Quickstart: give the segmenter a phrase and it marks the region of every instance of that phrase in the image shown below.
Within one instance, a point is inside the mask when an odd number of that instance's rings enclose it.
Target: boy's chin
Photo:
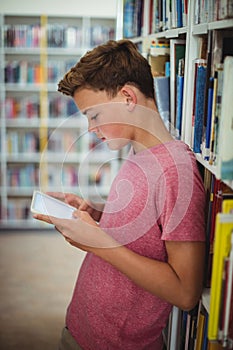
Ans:
[[[105,141],[107,145],[110,150],[116,151],[121,149],[129,143],[130,142],[124,142],[117,140],[108,140],[110,141]]]

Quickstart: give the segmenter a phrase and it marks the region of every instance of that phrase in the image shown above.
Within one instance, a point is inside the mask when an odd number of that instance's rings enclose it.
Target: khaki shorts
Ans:
[[[72,336],[67,328],[65,327],[62,331],[61,339],[59,344],[58,346],[58,350],[82,350],[82,348],[77,344],[75,340]],[[165,345],[164,344],[163,350],[165,350],[167,349]]]
[[[58,345],[58,350],[82,350],[80,346],[77,343],[66,327],[64,327],[62,331],[61,337],[60,341]]]

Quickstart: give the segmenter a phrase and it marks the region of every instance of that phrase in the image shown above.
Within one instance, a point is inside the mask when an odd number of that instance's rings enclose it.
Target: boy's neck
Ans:
[[[143,150],[154,147],[154,146],[168,142],[173,141],[174,139],[169,132],[157,111],[158,110],[147,110],[147,114],[139,116],[137,126],[135,122],[135,128],[134,137],[131,141],[135,154]]]

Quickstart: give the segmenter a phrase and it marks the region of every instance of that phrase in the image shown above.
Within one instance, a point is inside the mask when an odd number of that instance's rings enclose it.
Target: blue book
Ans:
[[[194,140],[193,151],[196,153],[201,153],[201,147],[203,131],[204,109],[205,86],[206,82],[206,66],[202,65],[201,65],[197,67],[196,83],[196,87],[195,89],[196,93],[195,104],[194,125]]]
[[[182,0],[177,0],[176,2],[177,20],[177,27],[182,27],[183,25],[183,21],[182,16],[183,18],[182,7]]]
[[[124,38],[131,38],[135,36],[136,36],[134,25],[135,6],[135,1],[133,0],[126,0],[124,6],[124,11],[123,9],[124,15],[123,30],[123,34]]]
[[[213,94],[214,78],[212,77],[211,76],[209,80],[208,97],[207,116],[207,121],[205,137],[205,149],[206,147],[205,153],[206,151],[205,159],[208,160],[209,160],[210,145],[211,134],[212,116],[213,98]]]
[[[184,80],[184,76],[181,76],[177,75],[177,87],[176,106],[176,136],[179,140],[181,136],[182,119],[182,115],[183,97],[183,90]]]

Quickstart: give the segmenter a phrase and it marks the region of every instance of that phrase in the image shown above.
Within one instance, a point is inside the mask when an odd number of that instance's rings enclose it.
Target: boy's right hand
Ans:
[[[94,204],[93,204],[89,201],[85,200],[77,195],[73,194],[73,193],[53,192],[45,192],[49,195],[53,197],[63,201],[68,204],[82,211],[87,211],[90,215],[95,221],[99,221],[101,217],[103,208],[104,205]]]

